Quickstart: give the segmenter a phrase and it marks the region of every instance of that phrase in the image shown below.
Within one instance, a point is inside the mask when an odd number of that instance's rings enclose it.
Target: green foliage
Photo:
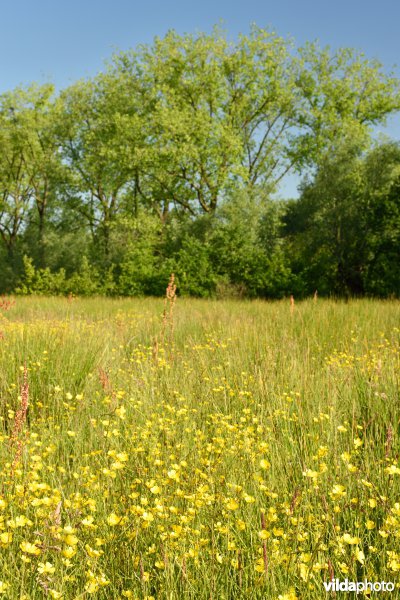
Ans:
[[[173,31],[149,44],[115,55],[103,71],[91,79],[76,82],[56,96],[52,85],[33,85],[0,94],[0,245],[1,291],[46,294],[162,295],[170,272],[175,271],[179,293],[206,297],[221,294],[273,297],[310,294],[317,288],[322,294],[399,294],[397,265],[399,232],[398,183],[399,152],[396,144],[384,144],[368,153],[372,127],[400,108],[400,83],[394,76],[385,74],[381,65],[348,48],[334,52],[311,43],[299,48],[273,32],[253,26],[248,34],[231,41],[218,27],[208,34],[180,35]],[[283,177],[292,170],[314,174],[303,186],[300,202],[285,204],[271,200]]]
[[[341,295],[354,295],[365,294],[382,295],[399,294],[398,278],[400,258],[399,232],[400,218],[399,176],[400,172],[400,149],[398,144],[388,143],[373,148],[367,155],[361,155],[354,146],[346,145],[335,154],[321,164],[313,181],[304,183],[300,200],[289,205],[285,218],[292,268],[304,286],[303,291],[308,294],[316,289],[325,294],[331,292]]]
[[[82,296],[89,296],[100,292],[101,291],[108,292],[107,285],[106,285],[100,286],[98,273],[88,261],[87,257],[83,256],[79,270],[67,280],[64,268],[52,273],[48,267],[36,269],[33,264],[33,260],[25,255],[23,259],[24,267],[24,271],[19,286],[15,289],[15,293],[19,295],[64,295],[70,293],[76,294]],[[108,285],[110,287],[109,280]]]
[[[205,242],[193,236],[182,238],[178,252],[173,256],[172,260],[173,270],[177,277],[177,289],[179,294],[200,297],[208,297],[214,295],[216,287],[217,279],[213,269],[214,266],[210,259],[210,249]]]
[[[60,269],[57,273],[52,273],[49,268],[40,269],[35,269],[32,259],[26,255],[23,257],[24,271],[20,285],[15,289],[16,294],[23,295],[35,294],[40,295],[59,295],[65,293],[65,273],[64,269]]]

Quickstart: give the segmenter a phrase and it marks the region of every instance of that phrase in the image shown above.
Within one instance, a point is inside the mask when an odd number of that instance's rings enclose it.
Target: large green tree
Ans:
[[[348,49],[332,52],[311,43],[296,50],[293,44],[269,31],[254,27],[248,35],[240,36],[236,42],[231,42],[216,28],[212,34],[180,35],[173,31],[149,45],[115,56],[109,71],[116,77],[122,76],[138,84],[150,110],[147,117],[151,122],[151,132],[145,139],[150,161],[144,163],[146,170],[143,174],[151,196],[182,207],[195,214],[198,210],[213,212],[221,198],[226,197],[232,189],[239,186],[262,187],[268,192],[275,190],[281,179],[292,169],[300,170],[314,165],[346,138],[358,138],[363,145],[368,138],[370,126],[380,121],[400,107],[399,82],[394,77],[386,76],[381,66]]]
[[[40,262],[45,263],[45,241],[44,237],[47,212],[50,200],[55,197],[57,188],[62,180],[62,168],[58,144],[53,130],[56,118],[54,103],[54,90],[52,85],[32,85],[25,88],[19,88],[0,95],[0,142],[1,146],[0,165],[0,232],[10,257],[13,255],[18,236],[26,227],[28,214],[36,213],[37,245]]]
[[[387,295],[392,293],[399,294],[400,236],[400,197],[399,192],[400,170],[400,149],[397,143],[378,144],[365,154],[360,153],[357,145],[347,143],[321,163],[314,178],[303,182],[300,199],[289,204],[286,216],[287,250],[292,266],[305,293],[309,293],[316,289],[324,293],[335,293],[341,295],[355,295],[368,293]]]

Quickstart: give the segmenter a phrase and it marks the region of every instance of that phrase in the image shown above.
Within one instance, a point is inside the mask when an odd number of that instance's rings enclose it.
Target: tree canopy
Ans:
[[[173,31],[151,43],[114,55],[99,75],[75,83],[57,94],[51,85],[32,85],[0,95],[0,257],[3,273],[2,290],[12,290],[28,267],[22,256],[31,257],[31,266],[50,275],[63,268],[66,280],[81,269],[98,281],[108,280],[108,291],[140,289],[141,293],[156,293],[160,286],[154,272],[162,274],[185,260],[193,264],[193,278],[204,268],[214,283],[205,287],[216,290],[217,282],[244,287],[257,295],[279,295],[293,290],[309,291],[310,277],[323,270],[334,275],[320,279],[325,293],[394,293],[395,283],[386,285],[377,275],[377,268],[391,272],[383,256],[397,257],[398,221],[397,145],[389,143],[369,153],[372,127],[400,108],[400,80],[385,73],[382,65],[349,48],[332,51],[311,42],[300,47],[270,31],[254,26],[249,33],[231,41],[218,27],[208,34],[180,35]],[[292,170],[309,177],[302,187],[301,200],[284,206],[271,201],[282,179]],[[134,287],[126,282],[137,269],[150,283]],[[183,268],[182,281],[191,279]],[[187,289],[200,290],[194,282]]]

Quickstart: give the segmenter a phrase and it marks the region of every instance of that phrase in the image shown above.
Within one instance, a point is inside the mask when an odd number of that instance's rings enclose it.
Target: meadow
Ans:
[[[335,596],[322,586],[332,578],[392,582],[400,589],[400,488],[399,431],[400,302],[364,300],[345,302],[312,299],[302,302],[214,301],[174,298],[170,289],[169,299],[23,298],[0,302],[1,491],[0,495],[0,595],[6,599],[77,598],[156,600],[316,600]]]

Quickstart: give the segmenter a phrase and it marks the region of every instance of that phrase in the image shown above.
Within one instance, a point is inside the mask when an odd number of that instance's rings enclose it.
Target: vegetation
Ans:
[[[322,584],[332,578],[392,582],[399,588],[400,550],[398,374],[400,353],[400,303],[365,300],[338,302],[316,299],[293,304],[288,302],[176,300],[172,281],[164,307],[161,300],[64,299],[18,298],[15,304],[2,300],[0,359],[1,426],[0,563],[0,594],[9,600],[50,598],[149,599],[269,598],[279,600],[312,600],[331,597]]]
[[[217,28],[210,34],[178,36],[174,31],[148,45],[115,55],[102,73],[88,80],[78,82],[56,95],[52,85],[22,87],[0,95],[0,265],[1,271],[0,292],[52,294],[162,295],[170,272],[176,272],[179,293],[198,296],[233,295],[272,297],[314,294],[358,295],[399,296],[399,147],[394,141],[371,145],[371,129],[400,108],[400,81],[384,72],[382,66],[347,48],[334,53],[310,43],[301,48],[271,32],[256,27],[233,43]],[[306,175],[299,202],[280,202],[273,199],[280,182],[290,170]]]

